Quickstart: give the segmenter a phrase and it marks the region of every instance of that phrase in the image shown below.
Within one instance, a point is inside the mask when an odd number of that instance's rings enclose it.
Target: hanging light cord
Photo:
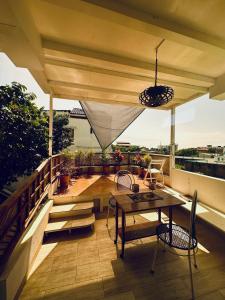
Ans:
[[[157,79],[158,75],[158,50],[161,45],[162,45],[165,40],[166,39],[162,39],[162,40],[155,49],[156,53],[155,69],[155,86],[157,86],[157,81],[158,77]]]

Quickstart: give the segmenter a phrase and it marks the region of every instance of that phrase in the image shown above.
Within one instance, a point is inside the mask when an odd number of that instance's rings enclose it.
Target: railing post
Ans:
[[[130,169],[130,151],[128,151],[128,166]]]
[[[52,169],[53,165],[52,160],[52,156],[53,150],[52,152],[53,132],[53,98],[52,94],[50,94],[49,109],[49,151],[50,167],[50,171],[49,169],[50,175],[50,183],[49,196],[51,196],[53,191],[52,190]]]
[[[175,166],[175,107],[172,107],[171,112],[171,126],[170,143],[170,169],[174,168]]]

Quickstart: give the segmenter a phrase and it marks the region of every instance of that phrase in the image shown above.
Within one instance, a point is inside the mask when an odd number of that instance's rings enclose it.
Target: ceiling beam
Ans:
[[[2,6],[1,4],[1,16],[8,15],[8,24],[5,24],[4,18],[0,22],[0,50],[4,51],[10,58],[17,67],[22,67],[28,68],[44,92],[48,93],[50,90],[47,84],[47,80],[44,71],[44,67],[41,61],[42,44],[40,35],[35,27],[34,22],[30,13],[27,5],[27,1],[23,0],[19,1],[10,0],[6,0]]]
[[[37,56],[40,56],[41,50],[41,39],[40,35],[37,30],[32,16],[27,5],[27,2],[23,0],[17,1],[11,0],[7,0],[14,15],[18,26],[23,32],[26,37],[28,42],[35,52]]]
[[[45,61],[44,59],[45,64],[50,64],[50,65],[68,68],[76,70],[86,71],[103,75],[108,75],[122,78],[143,81],[154,84],[154,76],[148,76],[138,75],[131,73],[129,73],[118,71],[102,68],[93,66],[80,64],[57,59],[46,58]],[[204,92],[202,93],[206,93],[208,92],[208,88],[196,85],[187,84],[187,83],[159,79],[159,83],[175,87],[180,87],[189,89]]]
[[[195,94],[190,97],[185,99],[186,100],[182,99],[174,99],[166,104],[165,103],[164,107],[169,109],[173,107],[174,106],[179,106],[196,99],[204,95],[203,93],[197,93]]]
[[[225,41],[209,34],[192,29],[180,23],[172,22],[155,15],[141,11],[118,1],[110,0],[82,0],[76,7],[82,11],[95,16],[98,17],[113,21],[123,26],[129,26],[135,30],[155,35],[184,45],[210,53],[224,57],[225,53]],[[87,7],[81,2],[85,2],[90,5],[95,5],[95,9],[93,6]],[[105,11],[100,11],[102,7]]]
[[[115,105],[117,104],[124,105],[140,107],[144,108],[142,107],[144,106],[139,103],[131,102],[129,100],[129,102],[114,100],[108,100],[100,98],[98,98],[87,96],[76,95],[76,93],[74,94],[56,93],[53,94],[54,98],[59,98],[71,100],[87,101],[91,101]]]
[[[116,89],[102,87],[96,86],[91,86],[91,85],[68,82],[59,81],[49,80],[48,83],[51,87],[62,87],[80,89],[94,91],[100,92],[111,93],[121,95],[137,97],[139,96],[139,93],[131,91],[128,91]]]
[[[137,102],[138,103],[133,102],[129,102],[114,100],[108,100],[100,98],[96,98],[92,97],[82,96],[74,94],[55,93],[53,95],[54,98],[65,99],[76,101],[90,101],[104,103],[112,105],[125,105],[134,107],[138,107],[147,109],[162,110],[166,110],[170,109],[166,107],[165,106],[155,107],[146,107]]]
[[[217,78],[214,86],[210,87],[209,92],[209,97],[212,99],[221,100],[225,100],[225,74],[223,74]]]
[[[48,85],[54,89],[54,87],[71,88],[76,89],[87,90],[92,91],[103,92],[111,94],[123,95],[128,96],[135,97],[137,100],[138,102],[139,97],[139,93],[137,92],[126,91],[122,90],[107,88],[100,87],[98,86],[94,86],[83,84],[74,83],[70,82],[64,82],[60,81],[48,80]],[[178,98],[174,98],[173,101],[184,102],[185,100],[186,99]],[[105,100],[108,101],[108,99]]]
[[[126,57],[116,55],[109,53],[102,52],[85,48],[82,48],[78,46],[61,43],[56,41],[50,40],[43,38],[42,42],[44,50],[47,50],[44,54],[46,58],[52,58],[51,54],[48,53],[48,50],[58,51],[68,54],[74,54],[79,56],[86,57],[94,59],[98,59],[98,60],[127,66],[141,69],[146,71],[150,71],[155,72],[155,64],[133,59]],[[214,78],[207,76],[190,72],[177,69],[165,66],[159,65],[158,68],[158,72],[163,74],[177,76],[182,78],[205,82],[207,83],[214,84]]]
[[[44,0],[47,2],[69,9],[73,9],[85,14],[104,20],[113,22],[122,26],[128,27],[134,30],[150,34],[176,42],[193,48],[224,57],[225,53],[225,41],[205,33],[194,30],[180,23],[172,22],[155,15],[138,10],[130,6],[114,0],[78,0],[74,1],[68,0]]]

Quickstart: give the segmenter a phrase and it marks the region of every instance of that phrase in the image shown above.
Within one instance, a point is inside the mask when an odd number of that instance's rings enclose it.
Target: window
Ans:
[[[225,115],[225,105],[224,101],[220,101],[210,100],[206,95],[202,97],[180,106],[176,110],[176,143],[178,144],[178,148],[176,152],[176,168],[192,172],[206,175],[219,178],[225,179],[225,125],[224,121]]]

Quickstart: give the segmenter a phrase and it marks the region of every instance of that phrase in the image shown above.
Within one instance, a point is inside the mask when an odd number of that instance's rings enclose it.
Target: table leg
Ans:
[[[158,221],[161,222],[161,208],[159,208],[158,211]]]
[[[126,223],[125,217],[125,213],[122,209],[122,250],[120,256],[122,258],[124,257],[125,243],[125,221]]]
[[[170,245],[172,242],[172,207],[173,206],[169,207],[169,231],[170,241]]]
[[[115,237],[114,244],[117,244],[118,238],[118,206],[116,202],[115,220]]]

